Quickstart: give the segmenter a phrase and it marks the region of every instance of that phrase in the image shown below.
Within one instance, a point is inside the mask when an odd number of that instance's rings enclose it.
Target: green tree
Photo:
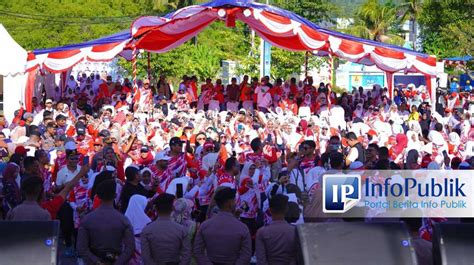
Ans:
[[[451,0],[425,0],[418,20],[421,27],[421,31],[422,45],[425,52],[436,55],[440,58],[456,56],[461,56],[469,54],[474,54],[474,45],[472,41],[474,37],[474,19],[472,15],[472,11],[474,7],[473,1]]]
[[[356,13],[355,18],[354,25],[345,30],[347,33],[364,38],[382,42],[392,43],[398,45],[403,45],[404,41],[401,37],[396,34],[397,33],[400,21],[397,16],[398,10],[394,4],[390,1],[384,4],[380,3],[379,0],[368,0],[360,6]]]
[[[28,50],[53,47],[85,41],[97,38],[123,30],[129,29],[130,25],[134,19],[142,15],[151,15],[156,13],[152,10],[151,0],[139,0],[135,1],[127,0],[96,0],[84,1],[38,0],[17,0],[13,1],[5,0],[0,0],[0,20],[9,32],[18,43]]]
[[[317,23],[324,21],[333,21],[334,17],[340,13],[340,9],[329,1],[325,0],[274,0],[269,3],[279,7],[285,9],[289,10],[311,21]]]

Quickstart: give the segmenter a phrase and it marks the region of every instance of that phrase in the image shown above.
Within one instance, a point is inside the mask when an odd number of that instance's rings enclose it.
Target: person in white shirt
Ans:
[[[56,182],[56,186],[59,191],[63,186],[74,178],[79,172],[81,168],[82,167],[78,165],[79,159],[79,155],[76,149],[75,143],[71,141],[70,141],[65,144],[66,154],[66,159],[67,163],[66,166],[59,170],[57,175]]]
[[[272,103],[272,99],[271,95],[269,91],[270,89],[268,86],[264,85],[259,85],[261,86],[257,86],[255,93],[257,94],[257,103],[259,110],[260,111],[267,114]]]

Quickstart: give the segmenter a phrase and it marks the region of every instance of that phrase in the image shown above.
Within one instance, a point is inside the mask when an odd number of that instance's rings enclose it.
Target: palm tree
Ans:
[[[377,0],[368,0],[361,5],[356,13],[354,25],[347,29],[346,33],[358,36],[364,38],[382,42],[386,42],[399,45],[403,45],[404,41],[401,37],[390,32],[390,30],[399,24],[399,19],[397,19],[398,11],[394,5],[390,3],[382,4]]]
[[[403,21],[407,19],[409,20],[412,34],[413,34],[413,49],[416,50],[417,30],[417,20],[418,16],[421,11],[422,7],[422,0],[404,0],[404,1],[400,6],[399,8],[402,13],[401,20]]]

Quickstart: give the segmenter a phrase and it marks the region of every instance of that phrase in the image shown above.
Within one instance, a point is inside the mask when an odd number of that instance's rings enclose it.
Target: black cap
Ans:
[[[149,147],[145,145],[141,147],[140,151],[144,153],[149,152]]]
[[[104,137],[110,137],[111,134],[110,131],[103,129],[105,130],[101,130],[99,133],[99,136]]]
[[[183,141],[178,137],[172,137],[170,140],[169,145],[172,146],[176,145],[177,144],[182,144],[185,142]]]
[[[83,122],[77,122],[76,125],[76,133],[79,135],[85,135],[86,133],[86,128]]]
[[[179,119],[175,118],[173,118],[169,121],[172,123],[178,126],[181,126],[181,121],[180,123]]]

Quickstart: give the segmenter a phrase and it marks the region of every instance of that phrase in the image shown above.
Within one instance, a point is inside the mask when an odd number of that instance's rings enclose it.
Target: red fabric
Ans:
[[[61,207],[64,203],[65,202],[64,198],[60,196],[56,196],[51,200],[45,201],[41,203],[40,204],[41,207],[49,212],[52,220],[55,220],[58,212]]]
[[[26,109],[28,112],[32,112],[32,108],[33,108],[31,99],[33,98],[36,75],[38,70],[36,67],[35,69],[28,72],[27,83],[25,89],[25,97],[23,100],[25,104]]]
[[[426,86],[429,96],[430,100],[432,97],[433,93],[432,89],[431,76],[427,75],[425,75],[425,78]]]

